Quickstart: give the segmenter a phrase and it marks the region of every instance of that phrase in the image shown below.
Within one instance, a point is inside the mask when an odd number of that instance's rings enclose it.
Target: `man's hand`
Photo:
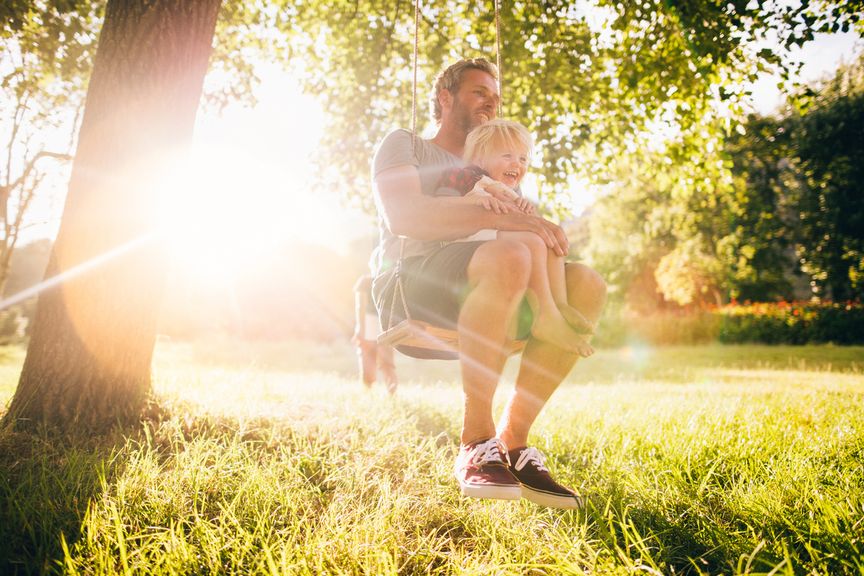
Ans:
[[[555,254],[562,257],[566,256],[569,250],[569,242],[566,235],[561,227],[537,215],[530,215],[519,212],[514,212],[502,215],[497,220],[495,228],[502,231],[524,231],[533,232],[542,238],[549,249],[553,250]]]

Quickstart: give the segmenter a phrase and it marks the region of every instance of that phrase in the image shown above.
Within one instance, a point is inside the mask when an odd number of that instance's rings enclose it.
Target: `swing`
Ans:
[[[459,359],[459,339],[457,330],[444,328],[412,318],[404,294],[401,271],[402,255],[404,244],[404,237],[400,249],[400,255],[394,275],[395,285],[387,326],[377,339],[379,345],[391,346],[406,355],[422,359]],[[417,109],[417,83],[418,33],[420,13],[420,0],[415,1],[412,103],[412,144],[417,136],[416,121]],[[498,87],[500,95],[502,86],[501,75],[500,23],[499,0],[494,0],[496,33],[496,63],[498,70]],[[514,341],[505,345],[509,354],[520,351],[524,346],[524,341]],[[395,307],[397,296],[401,304],[404,315],[402,320],[393,324]]]

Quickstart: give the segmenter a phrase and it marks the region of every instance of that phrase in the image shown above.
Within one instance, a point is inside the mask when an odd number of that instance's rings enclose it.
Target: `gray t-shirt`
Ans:
[[[412,132],[400,128],[388,134],[381,142],[373,158],[372,175],[373,181],[382,171],[401,166],[409,165],[417,167],[420,175],[422,193],[431,196],[435,194],[444,171],[450,168],[465,166],[463,160],[433,143],[418,136],[412,146]],[[374,277],[392,268],[400,257],[400,237],[395,236],[387,229],[379,207],[379,243],[372,256],[370,266]],[[438,241],[422,241],[409,238],[405,238],[403,257],[419,256],[430,253],[442,244]]]

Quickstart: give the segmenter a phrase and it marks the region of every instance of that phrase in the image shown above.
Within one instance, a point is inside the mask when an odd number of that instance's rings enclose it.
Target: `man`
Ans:
[[[465,408],[460,449],[455,471],[463,494],[470,497],[515,499],[523,496],[542,505],[571,509],[581,505],[578,495],[553,480],[538,449],[527,446],[529,430],[547,400],[573,367],[578,355],[530,337],[524,350],[516,385],[497,430],[492,417],[492,401],[506,358],[506,341],[527,287],[531,266],[530,254],[524,245],[503,239],[442,245],[442,241],[466,237],[481,229],[533,231],[560,257],[567,253],[568,241],[561,227],[540,217],[517,212],[501,214],[480,207],[452,204],[432,196],[445,169],[460,166],[466,136],[472,128],[495,118],[499,100],[496,67],[484,59],[467,59],[449,66],[436,80],[432,104],[439,131],[430,141],[414,137],[404,129],[389,134],[378,148],[373,163],[373,179],[380,220],[380,242],[373,259],[373,295],[383,324],[387,324],[395,289],[394,269],[401,259],[402,286],[413,318],[458,329]],[[605,284],[596,272],[580,264],[567,265],[568,301],[592,322],[597,322],[605,300]]]

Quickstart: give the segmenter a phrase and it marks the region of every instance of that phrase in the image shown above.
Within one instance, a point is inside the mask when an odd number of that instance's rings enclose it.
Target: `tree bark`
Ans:
[[[21,378],[5,419],[19,425],[35,424],[68,429],[98,430],[137,418],[150,390],[150,369],[164,274],[164,259],[156,231],[162,190],[156,189],[154,179],[172,153],[191,137],[221,0],[109,0],[85,105],[85,111],[61,225],[46,273],[46,281],[63,279],[41,294]]]

